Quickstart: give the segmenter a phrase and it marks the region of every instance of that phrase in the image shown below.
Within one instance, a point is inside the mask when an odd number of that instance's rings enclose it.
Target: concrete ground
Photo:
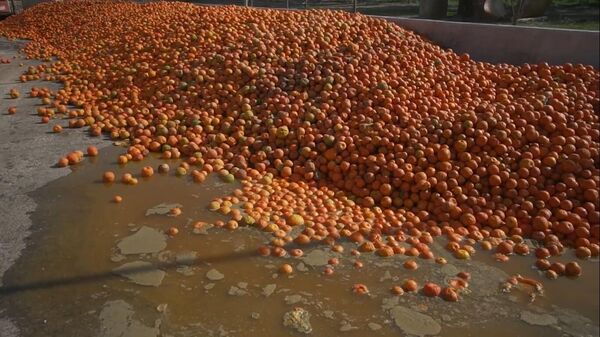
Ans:
[[[29,65],[40,64],[36,61],[27,60],[17,52],[24,42],[12,42],[0,38],[0,57],[11,58],[11,64],[0,64],[0,231],[0,287],[2,283],[2,276],[15,262],[26,247],[31,223],[29,216],[36,208],[36,204],[30,196],[32,192],[51,181],[69,173],[71,169],[53,167],[57,160],[69,151],[81,149],[85,151],[88,145],[97,145],[108,146],[109,142],[87,136],[84,129],[66,129],[62,134],[55,134],[51,132],[52,125],[59,123],[64,127],[68,124],[66,120],[54,119],[48,124],[41,124],[36,109],[40,104],[40,99],[28,97],[31,87],[48,87],[55,91],[60,84],[41,81],[22,83],[17,79]],[[15,326],[0,311],[0,337],[15,337],[19,335]],[[8,92],[15,87],[21,94],[20,98],[11,99]],[[7,115],[7,109],[11,106],[17,106],[16,115]]]

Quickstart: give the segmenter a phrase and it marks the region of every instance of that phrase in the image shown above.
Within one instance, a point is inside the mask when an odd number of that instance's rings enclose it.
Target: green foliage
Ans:
[[[552,0],[552,4],[554,5],[561,6],[596,6],[600,4],[600,0]],[[506,5],[510,7],[515,0],[503,0]]]
[[[600,4],[600,0],[553,0],[553,4],[555,5],[564,6],[581,5],[588,6],[596,6]]]

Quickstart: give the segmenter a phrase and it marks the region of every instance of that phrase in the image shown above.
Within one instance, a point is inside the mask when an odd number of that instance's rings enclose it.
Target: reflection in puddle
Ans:
[[[224,219],[206,208],[212,199],[232,192],[237,187],[211,176],[200,186],[187,177],[160,176],[144,179],[135,187],[118,184],[107,186],[97,181],[103,171],[114,166],[110,161],[120,150],[115,148],[104,152],[96,162],[85,161],[74,173],[43,188],[35,194],[39,207],[33,217],[35,230],[29,241],[29,248],[5,277],[1,306],[18,324],[24,336],[298,336],[307,333],[317,336],[369,336],[428,335],[460,336],[553,335],[592,336],[598,334],[598,261],[583,261],[584,275],[576,281],[564,278],[544,282],[545,295],[528,304],[527,288],[519,288],[508,294],[499,291],[499,283],[515,273],[544,280],[532,267],[533,257],[515,257],[507,264],[494,263],[488,252],[478,252],[472,260],[457,260],[442,248],[443,243],[432,245],[437,256],[445,257],[450,263],[442,267],[431,260],[418,260],[418,270],[407,270],[401,266],[408,257],[381,258],[368,254],[356,257],[316,245],[306,249],[303,257],[260,257],[255,249],[269,240],[270,236],[253,228],[242,227],[234,231],[212,227],[213,222]],[[451,303],[414,293],[393,296],[389,289],[410,277],[422,284],[429,281],[445,285],[461,271],[468,271],[472,277],[459,303]],[[332,275],[326,276],[322,272],[333,256],[340,260]],[[355,295],[351,290],[356,283],[368,285],[369,294]],[[116,173],[139,172],[142,163],[131,163]],[[295,271],[288,276],[277,272],[282,263],[289,263]],[[179,235],[170,236],[164,234],[171,226],[179,229]],[[168,216],[174,207],[184,210],[180,216]],[[142,165],[157,166],[159,162],[148,158]],[[352,266],[357,258],[365,265],[361,270]],[[116,194],[123,196],[123,203],[110,202]],[[198,220],[207,223],[198,229],[193,226]],[[344,243],[347,253],[354,244]]]

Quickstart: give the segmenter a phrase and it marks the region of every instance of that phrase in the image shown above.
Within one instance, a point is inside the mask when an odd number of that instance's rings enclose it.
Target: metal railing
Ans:
[[[187,0],[190,2],[198,4],[215,5],[238,5],[252,7],[272,8],[293,9],[311,9],[324,8],[345,10],[355,12],[371,9],[375,7],[384,7],[391,6],[398,7],[401,12],[405,12],[409,14],[418,14],[418,0],[327,0]]]

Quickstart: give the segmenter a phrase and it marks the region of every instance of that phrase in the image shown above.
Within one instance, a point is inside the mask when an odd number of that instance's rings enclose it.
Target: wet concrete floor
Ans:
[[[41,106],[40,99],[29,97],[28,93],[32,87],[45,87],[55,92],[61,86],[57,83],[39,80],[26,82],[19,81],[19,76],[31,66],[39,65],[39,61],[27,59],[17,51],[24,46],[25,41],[9,41],[0,37],[0,58],[11,59],[11,64],[0,64],[0,234],[0,286],[5,271],[11,267],[26,247],[25,241],[30,233],[31,221],[30,216],[35,210],[37,206],[30,194],[50,182],[69,173],[69,169],[56,169],[52,168],[59,157],[74,149],[84,149],[91,144],[101,147],[111,144],[98,137],[88,137],[84,129],[71,129],[59,134],[51,133],[53,125],[58,124],[66,127],[67,121],[61,118],[54,119],[48,124],[42,124],[35,110]],[[0,311],[0,337],[19,337],[18,329],[8,319],[5,313]],[[16,89],[22,94],[18,99],[10,98],[9,93],[11,89]],[[8,115],[7,111],[10,106],[18,107],[15,115]],[[0,293],[0,303],[4,300]]]
[[[356,258],[348,254],[354,244],[344,243],[345,253],[334,253],[325,245],[310,246],[303,257],[261,257],[255,249],[269,240],[270,236],[254,228],[241,227],[234,231],[211,227],[214,221],[226,219],[206,209],[213,197],[225,196],[237,187],[236,183],[228,184],[211,175],[204,184],[195,184],[190,177],[177,177],[172,173],[141,179],[137,187],[117,183],[105,186],[100,180],[103,171],[111,169],[119,176],[126,171],[137,174],[145,164],[156,168],[162,161],[152,158],[118,168],[114,160],[123,148],[113,147],[102,151],[99,158],[89,158],[74,168],[72,173],[45,186],[31,194],[39,206],[32,216],[33,228],[23,255],[5,274],[0,295],[0,310],[15,323],[23,336],[152,336],[300,336],[309,333],[316,336],[598,336],[598,260],[580,261],[584,274],[577,280],[563,278],[553,281],[547,280],[533,268],[534,257],[514,257],[507,263],[494,262],[489,252],[478,251],[471,260],[457,260],[443,248],[443,238],[434,244],[435,254],[449,260],[443,267],[432,261],[417,259],[420,268],[412,272],[401,267],[406,256],[383,258],[368,254],[360,256],[365,268],[357,269],[351,265]],[[467,271],[473,276],[459,302],[451,303],[414,292],[394,297],[389,289],[408,278],[414,279],[421,285],[428,281],[445,284],[460,271]],[[516,273],[542,281],[546,291],[529,304],[528,287],[518,287],[508,294],[500,291],[500,283]],[[325,276],[322,272],[331,256],[341,259],[333,275]],[[371,290],[368,295],[355,295],[351,289],[356,282],[364,284]],[[276,272],[281,263],[290,263],[296,270],[289,277]],[[184,213],[175,217],[167,215],[171,207],[180,207]],[[163,233],[172,226],[179,228],[179,235],[169,237]],[[194,230],[192,224],[197,221],[207,222],[203,230]],[[124,201],[117,205],[111,199],[118,194]],[[572,252],[567,252],[561,260],[573,260]]]

